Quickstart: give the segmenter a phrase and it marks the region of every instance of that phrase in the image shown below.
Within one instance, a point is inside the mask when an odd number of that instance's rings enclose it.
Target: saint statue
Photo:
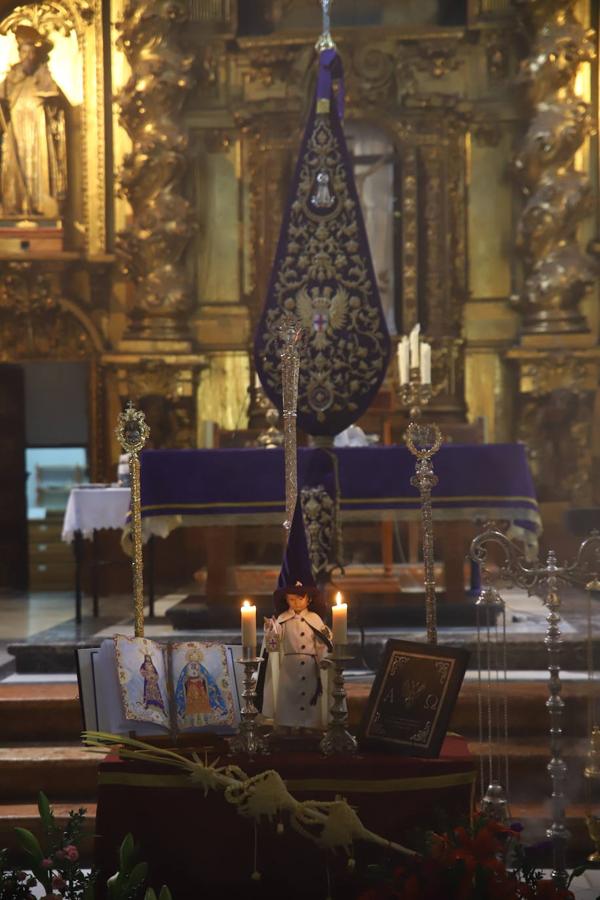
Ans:
[[[158,672],[153,662],[150,654],[145,653],[143,662],[140,668],[140,673],[144,681],[143,700],[143,705],[146,710],[152,707],[159,709],[165,714],[165,709],[163,699],[160,690]]]
[[[20,61],[12,66],[0,86],[0,128],[1,132],[0,203],[2,214],[9,217],[33,217],[60,218],[67,185],[65,114],[67,100],[49,72],[48,56],[53,44],[33,27],[20,25],[15,30]]]
[[[220,690],[214,678],[201,662],[202,655],[199,651],[193,650],[187,656],[188,662],[183,668],[178,678],[176,690],[176,704],[178,717],[188,724],[200,726],[205,724],[216,716],[225,716],[227,712],[227,706]]]

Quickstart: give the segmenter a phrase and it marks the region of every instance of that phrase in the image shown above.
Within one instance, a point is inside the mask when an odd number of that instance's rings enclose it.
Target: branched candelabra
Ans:
[[[129,454],[129,465],[131,492],[131,513],[133,548],[132,562],[134,603],[134,632],[136,637],[144,637],[143,555],[142,550],[141,493],[139,454],[146,444],[150,431],[143,412],[135,408],[130,400],[124,411],[119,414],[117,427],[115,433],[125,453]]]
[[[399,392],[401,403],[409,408],[410,421],[405,436],[407,446],[416,459],[415,474],[411,479],[411,484],[419,490],[421,501],[421,510],[424,576],[427,639],[429,643],[437,644],[437,621],[434,564],[433,525],[431,493],[438,481],[433,468],[432,458],[439,449],[443,440],[439,427],[434,423],[425,423],[421,421],[421,408],[428,403],[432,395],[431,383],[422,383],[420,368],[411,366],[408,381],[400,385]]]
[[[546,705],[550,715],[550,761],[547,766],[552,782],[552,822],[547,831],[553,850],[553,881],[562,886],[566,885],[566,844],[569,836],[565,822],[565,796],[564,791],[567,775],[567,766],[561,756],[562,742],[562,719],[564,702],[561,696],[560,666],[559,659],[562,643],[560,628],[560,603],[559,588],[562,582],[586,588],[600,573],[600,534],[594,533],[581,544],[573,563],[559,566],[554,551],[548,551],[545,566],[536,561],[530,563],[519,548],[500,531],[491,525],[471,543],[470,557],[485,570],[488,581],[493,576],[485,569],[489,545],[498,547],[503,557],[495,580],[526,589],[531,594],[538,594],[548,609],[545,643],[548,652],[549,696]]]
[[[286,516],[284,526],[289,533],[294,513],[298,493],[297,480],[297,413],[300,355],[300,351],[304,332],[298,320],[291,315],[283,321],[280,330],[282,343],[281,362],[282,396],[284,439]]]

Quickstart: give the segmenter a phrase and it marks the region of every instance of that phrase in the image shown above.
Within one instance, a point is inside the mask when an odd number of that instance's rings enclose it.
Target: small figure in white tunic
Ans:
[[[313,729],[322,730],[326,727],[330,703],[329,692],[322,687],[325,679],[326,655],[332,649],[330,632],[318,614],[309,609],[309,594],[288,593],[286,597],[289,608],[276,618],[265,619],[265,644],[269,653],[262,711],[264,716],[272,719],[278,729]]]
[[[327,686],[328,653],[332,651],[331,633],[316,610],[320,607],[321,594],[312,576],[300,504],[297,503],[277,589],[274,593],[275,618],[265,618],[265,649],[268,654],[263,693],[262,713],[265,718],[272,719],[277,731],[323,730],[327,724],[331,699]]]

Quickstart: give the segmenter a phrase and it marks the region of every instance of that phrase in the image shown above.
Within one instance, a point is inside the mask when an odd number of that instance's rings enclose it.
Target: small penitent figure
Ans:
[[[311,573],[300,502],[296,507],[277,590],[273,594],[276,617],[265,619],[265,647],[268,653],[262,710],[263,717],[273,720],[277,730],[285,732],[310,729],[321,730],[326,727],[330,701],[326,687],[326,654],[332,650],[331,634],[317,610],[321,611],[321,596]]]
[[[144,654],[144,660],[140,668],[140,673],[144,681],[143,700],[143,705],[146,710],[152,707],[159,709],[164,713],[166,713],[163,700],[160,690],[158,672],[153,662],[150,654]]]
[[[19,62],[12,66],[0,86],[0,121],[1,143],[0,184],[0,207],[3,215],[10,217],[44,216],[50,218],[59,218],[66,191],[67,177],[65,124],[66,99],[53,79],[48,68],[48,56],[52,46],[51,42],[32,27],[21,25],[15,31],[19,54]]]

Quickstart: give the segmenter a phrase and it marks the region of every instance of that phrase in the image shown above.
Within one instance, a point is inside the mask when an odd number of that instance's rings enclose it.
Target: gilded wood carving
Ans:
[[[514,159],[514,171],[526,201],[518,225],[517,246],[523,258],[525,279],[520,295],[514,302],[523,315],[524,334],[561,334],[588,330],[579,308],[580,300],[598,275],[592,259],[580,248],[577,236],[577,224],[591,212],[590,184],[587,175],[576,168],[575,155],[592,129],[591,108],[576,92],[576,77],[581,64],[595,59],[594,34],[580,23],[575,14],[575,0],[552,0],[534,4],[520,1],[531,36],[530,51],[521,65],[518,79],[531,112],[531,120],[521,146]]]
[[[135,299],[130,315],[129,337],[157,340],[185,340],[190,338],[188,319],[192,306],[192,291],[182,258],[195,229],[195,219],[191,205],[184,195],[184,181],[188,164],[188,140],[181,113],[184,101],[194,82],[192,75],[193,56],[182,50],[179,40],[181,29],[187,18],[187,3],[183,0],[130,0],[125,9],[118,46],[124,51],[133,72],[119,96],[121,120],[133,143],[132,151],[125,157],[120,177],[121,190],[132,207],[132,225],[119,235],[118,247],[125,274],[136,286]]]

